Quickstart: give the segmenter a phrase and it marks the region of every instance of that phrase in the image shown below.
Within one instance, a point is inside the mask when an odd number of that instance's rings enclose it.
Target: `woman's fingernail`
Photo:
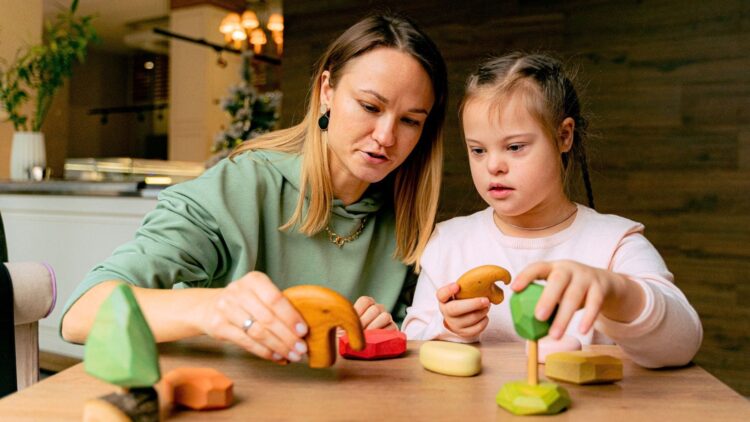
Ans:
[[[297,353],[293,352],[290,352],[288,356],[288,360],[296,362],[300,361],[301,357]]]
[[[308,331],[306,324],[302,323],[297,323],[295,327],[296,330],[299,335],[302,336],[306,335]]]
[[[282,359],[282,357],[281,355],[277,353],[273,353],[272,358],[277,361]]]
[[[303,342],[297,342],[295,345],[295,349],[302,354],[306,353],[307,351],[307,347],[305,343]]]

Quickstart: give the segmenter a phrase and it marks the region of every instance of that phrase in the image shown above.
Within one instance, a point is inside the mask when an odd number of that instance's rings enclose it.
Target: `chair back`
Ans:
[[[26,262],[22,263],[0,263],[0,398],[39,381],[39,358],[38,321],[51,313],[55,306],[57,293],[55,274],[50,266],[42,263]]]

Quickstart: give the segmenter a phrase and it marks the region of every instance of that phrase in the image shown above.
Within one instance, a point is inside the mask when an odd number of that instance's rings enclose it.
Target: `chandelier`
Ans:
[[[279,12],[273,12],[269,14],[266,10],[265,3],[263,0],[255,10],[248,7],[241,14],[233,12],[226,15],[221,22],[219,30],[224,35],[226,43],[233,45],[236,49],[248,48],[252,47],[255,54],[261,54],[265,45],[268,43],[268,38],[263,28],[263,22],[259,17],[263,18],[269,16],[265,20],[265,27],[270,33],[273,41],[276,47],[276,54],[281,57],[283,50],[283,34],[284,26],[283,15]]]

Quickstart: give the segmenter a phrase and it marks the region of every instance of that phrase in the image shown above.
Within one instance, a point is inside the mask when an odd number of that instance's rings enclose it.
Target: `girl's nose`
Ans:
[[[506,173],[508,169],[506,160],[502,156],[502,154],[488,153],[487,166],[488,172],[493,175],[497,174]]]
[[[386,115],[382,115],[377,121],[372,134],[373,139],[380,145],[385,148],[392,146],[395,142],[395,136],[394,132],[395,124],[394,119]]]

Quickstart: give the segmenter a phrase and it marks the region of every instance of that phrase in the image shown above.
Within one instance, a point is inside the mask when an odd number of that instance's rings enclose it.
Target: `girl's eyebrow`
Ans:
[[[384,104],[388,105],[389,100],[381,94],[373,90],[367,89],[359,89],[360,92],[369,94],[375,97]],[[427,110],[420,108],[413,108],[408,110],[408,112],[415,113],[421,113],[429,116],[429,112]]]
[[[535,135],[532,133],[518,133],[516,134],[512,134],[502,138],[496,140],[502,141],[500,142],[505,142],[521,137],[527,137]],[[471,142],[481,144],[484,142],[477,140],[469,138],[464,138],[467,143]]]

